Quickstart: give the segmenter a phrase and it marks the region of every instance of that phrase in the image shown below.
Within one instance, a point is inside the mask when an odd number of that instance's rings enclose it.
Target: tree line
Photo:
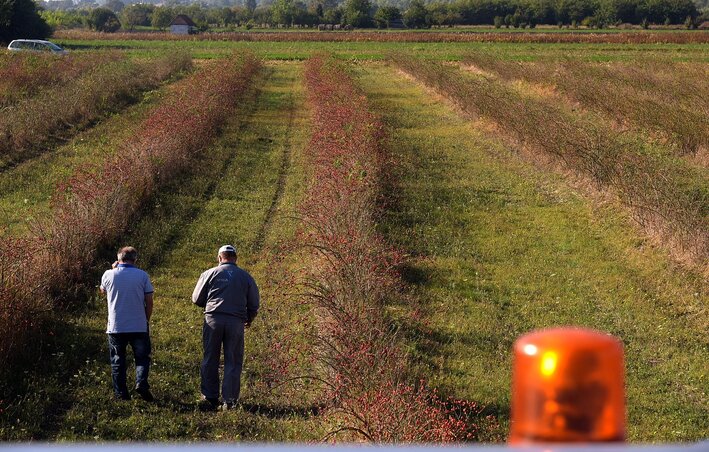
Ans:
[[[582,25],[599,28],[622,23],[648,26],[652,24],[685,24],[689,29],[709,18],[709,12],[701,12],[694,0],[454,0],[450,2],[438,0],[428,3],[418,0],[397,4],[395,0],[386,6],[379,6],[369,0],[274,0],[267,4],[258,5],[256,0],[243,0],[240,6],[217,6],[219,3],[205,4],[155,6],[149,3],[125,4],[118,0],[110,0],[101,8],[89,8],[92,3],[85,0],[77,5],[67,0],[58,2],[45,2],[44,6],[55,10],[42,13],[51,26],[70,28],[86,26],[109,32],[119,24],[125,30],[132,30],[138,27],[153,27],[164,31],[177,14],[186,14],[203,30],[214,28],[276,26],[295,27],[311,27],[320,24],[339,24],[362,28],[388,28],[394,26],[413,28],[441,27],[459,25],[494,25],[498,27],[533,27],[539,24],[565,26]],[[230,0],[221,0],[221,5],[230,4]],[[61,3],[66,8],[62,11],[56,9]],[[98,18],[95,9],[102,9]],[[103,23],[109,23],[111,27],[104,27]]]
[[[600,28],[611,25],[628,24],[648,26],[652,24],[684,24],[690,29],[709,19],[709,10],[705,7],[707,0],[701,0],[702,11],[693,0],[454,0],[450,2],[438,0],[428,3],[423,1],[389,0],[388,6],[379,6],[369,0],[276,0],[258,5],[256,0],[240,0],[240,6],[231,6],[233,0],[221,0],[215,3],[183,5],[168,1],[165,5],[158,6],[148,3],[125,4],[120,0],[109,0],[102,7],[90,0],[80,0],[77,4],[70,0],[51,1],[13,0],[0,0],[0,40],[5,41],[19,37],[45,37],[51,32],[50,28],[90,28],[105,32],[150,27],[160,30],[166,30],[176,15],[187,14],[201,30],[262,27],[312,27],[321,24],[338,24],[361,28],[387,28],[396,27],[423,28],[462,25],[493,25],[497,27],[534,27],[539,24],[565,26],[586,26]]]

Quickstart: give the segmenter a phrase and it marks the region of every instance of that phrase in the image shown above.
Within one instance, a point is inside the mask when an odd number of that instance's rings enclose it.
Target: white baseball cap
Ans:
[[[236,253],[236,249],[234,246],[230,245],[223,245],[223,246],[219,248],[218,254],[220,254],[224,252],[229,252],[237,254]]]

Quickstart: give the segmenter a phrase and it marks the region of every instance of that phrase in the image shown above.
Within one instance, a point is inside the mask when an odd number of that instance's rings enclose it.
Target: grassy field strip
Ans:
[[[287,126],[287,133],[281,145],[283,148],[276,186],[277,187],[266,215],[254,239],[251,244],[251,252],[255,258],[264,251],[264,247],[267,239],[276,221],[275,217],[282,205],[286,187],[287,178],[292,166],[293,151],[292,150],[292,135],[296,118],[295,96],[300,95],[299,91],[290,94],[288,109]],[[290,71],[295,66],[290,64]],[[285,92],[281,94],[285,98]]]
[[[442,60],[460,60],[472,50],[482,50],[491,51],[503,58],[515,60],[544,59],[561,59],[570,54],[576,55],[590,61],[632,61],[644,55],[667,58],[682,61],[698,61],[709,62],[709,51],[706,45],[692,44],[677,45],[673,44],[620,45],[604,44],[536,44],[435,42],[427,43],[343,42],[241,42],[219,41],[173,41],[105,40],[83,40],[58,38],[55,42],[69,49],[77,51],[88,48],[97,49],[119,49],[133,56],[156,56],[164,53],[185,50],[189,51],[194,58],[218,58],[240,49],[250,49],[267,59],[288,60],[302,60],[317,52],[330,52],[342,58],[361,60],[383,60],[390,51],[411,51],[420,55]]]
[[[391,148],[402,163],[398,204],[381,225],[388,238],[416,257],[406,272],[424,311],[424,323],[407,326],[405,307],[392,307],[392,315],[400,317],[424,372],[446,394],[483,402],[500,417],[501,426],[490,439],[503,439],[509,412],[510,352],[516,336],[535,328],[566,324],[579,324],[604,330],[622,338],[626,348],[630,438],[634,441],[674,441],[703,439],[709,426],[706,414],[707,398],[707,292],[700,279],[675,268],[666,257],[650,248],[628,225],[628,218],[613,205],[596,206],[574,192],[556,175],[545,173],[523,162],[498,142],[482,133],[444,103],[431,98],[426,91],[389,68],[373,64],[357,71],[369,96],[391,128]]]
[[[107,155],[112,155],[120,144],[127,140],[134,132],[134,127],[144,119],[150,108],[161,100],[169,85],[144,93],[141,102],[98,122],[95,126],[78,134],[67,143],[56,148],[54,152],[44,154],[34,159],[22,163],[7,171],[0,172],[0,231],[4,234],[24,234],[28,228],[27,218],[46,216],[50,209],[49,205],[51,197],[57,184],[72,175],[75,169],[80,166],[99,167]]]
[[[198,365],[201,358],[201,313],[188,301],[198,274],[214,263],[216,246],[221,243],[234,243],[241,249],[240,260],[259,280],[268,264],[259,262],[250,250],[278,193],[279,180],[283,178],[283,154],[289,146],[302,146],[301,138],[305,139],[299,65],[274,65],[258,99],[242,106],[242,111],[255,110],[246,121],[231,121],[216,144],[207,150],[200,164],[189,177],[177,180],[155,198],[140,221],[125,239],[141,251],[142,266],[152,274],[156,290],[156,305],[152,330],[154,345],[154,363],[151,381],[158,403],[149,405],[138,400],[126,403],[117,403],[111,400],[109,369],[105,359],[105,308],[103,299],[97,299],[93,309],[68,321],[57,333],[57,342],[44,353],[52,356],[44,369],[49,375],[32,375],[19,391],[28,394],[16,400],[21,406],[3,406],[5,420],[0,428],[1,438],[94,439],[232,439],[287,438],[317,429],[302,427],[308,418],[274,410],[264,410],[265,414],[251,414],[247,411],[219,414],[198,412],[196,406],[199,392]],[[244,396],[255,407],[259,406],[258,394],[250,391],[250,379],[258,362],[246,361]],[[257,325],[249,333],[247,356],[251,357],[264,337],[264,326]],[[23,421],[15,426],[10,422],[16,415]],[[275,233],[283,229],[281,223],[272,228]],[[295,430],[288,427],[292,422],[302,426]]]

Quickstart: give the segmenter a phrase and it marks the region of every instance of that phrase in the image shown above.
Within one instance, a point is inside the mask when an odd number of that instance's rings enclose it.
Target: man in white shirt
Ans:
[[[120,249],[111,270],[107,270],[102,276],[100,288],[101,292],[107,295],[108,309],[108,320],[107,329],[114,393],[117,399],[130,400],[126,379],[126,351],[129,343],[133,351],[136,368],[136,391],[145,401],[153,401],[153,396],[149,390],[148,378],[151,359],[151,345],[149,333],[149,321],[152,314],[154,289],[146,272],[136,267],[137,251],[132,247],[128,246]]]

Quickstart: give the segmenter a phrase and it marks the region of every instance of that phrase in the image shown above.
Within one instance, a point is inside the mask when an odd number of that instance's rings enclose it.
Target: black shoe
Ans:
[[[237,408],[238,404],[238,402],[234,401],[225,401],[221,407],[222,411],[227,411],[232,410]]]
[[[215,411],[220,407],[220,403],[218,398],[211,398],[203,397],[200,401],[198,405],[201,411]]]
[[[131,400],[131,398],[129,394],[127,393],[114,393],[114,399],[118,400],[122,400],[126,401],[127,400]]]
[[[136,388],[136,391],[144,401],[150,402],[154,401],[154,397],[148,388]]]

